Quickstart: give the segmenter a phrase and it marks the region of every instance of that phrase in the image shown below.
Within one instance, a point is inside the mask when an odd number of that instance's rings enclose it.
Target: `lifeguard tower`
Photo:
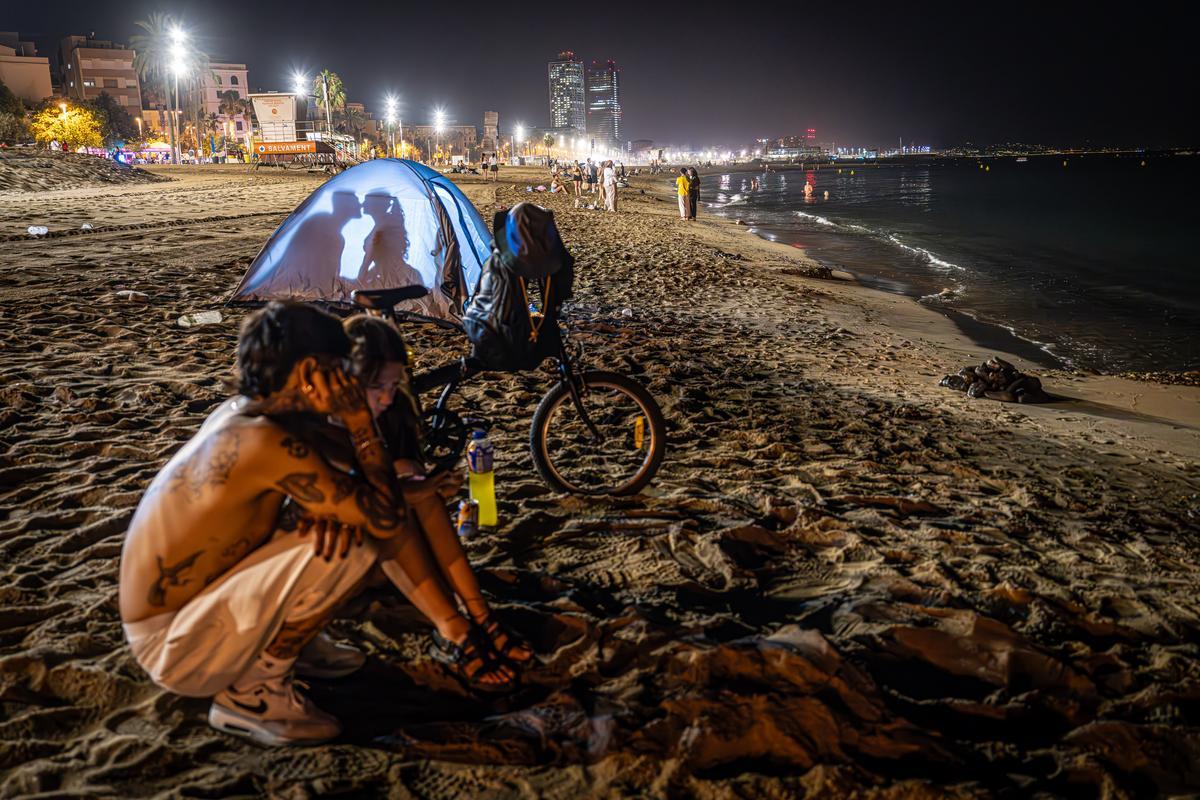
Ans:
[[[250,150],[254,167],[273,166],[337,172],[360,161],[357,142],[352,137],[332,131],[324,120],[309,120],[309,96],[302,94],[283,92],[249,93],[254,110]]]

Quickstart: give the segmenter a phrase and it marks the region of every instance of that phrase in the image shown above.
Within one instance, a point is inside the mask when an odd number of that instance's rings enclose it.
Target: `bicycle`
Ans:
[[[578,369],[578,355],[573,355],[564,325],[556,360],[558,382],[542,397],[533,414],[528,442],[534,463],[544,483],[557,492],[586,495],[634,495],[647,486],[659,470],[666,451],[665,421],[658,403],[641,384],[627,376],[611,372]],[[457,361],[412,376],[416,397],[441,386],[437,402],[427,411],[422,409],[428,461],[441,468],[454,468],[466,447],[469,433],[473,427],[486,427],[485,421],[464,419],[447,406],[458,387],[488,370],[466,355]],[[393,289],[353,291],[353,301],[369,313],[380,316],[399,327],[401,320],[430,323],[463,333],[462,325],[395,309],[400,301],[423,298],[429,291],[420,285]]]

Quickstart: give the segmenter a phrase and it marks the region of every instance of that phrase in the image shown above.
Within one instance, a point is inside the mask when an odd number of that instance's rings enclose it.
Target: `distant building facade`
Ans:
[[[106,92],[133,117],[141,116],[142,102],[139,76],[133,66],[135,52],[120,44],[83,36],[68,36],[61,41],[58,55],[63,92],[69,97],[79,100],[91,100]]]
[[[428,159],[435,153],[439,142],[443,153],[448,157],[454,155],[470,156],[478,147],[477,129],[472,125],[445,125],[439,135],[434,125],[410,125],[406,123],[403,130],[404,138],[422,151]]]
[[[587,132],[597,147],[615,148],[620,146],[622,129],[622,113],[620,101],[620,72],[612,59],[602,63],[593,61],[587,71]]]
[[[53,94],[49,58],[38,56],[33,43],[29,41],[21,41],[17,32],[0,32],[0,79],[19,99],[34,105]]]
[[[556,130],[571,129],[582,135],[587,132],[587,117],[585,93],[585,68],[583,63],[575,59],[574,53],[570,51],[563,51],[558,54],[558,58],[548,63],[550,117],[549,127]]]
[[[249,110],[229,113],[229,109],[224,110],[225,100],[222,95],[233,91],[241,101],[247,99],[248,87],[248,72],[246,64],[218,62],[210,62],[208,70],[202,73],[200,84],[187,93],[189,97],[194,100],[194,92],[199,91],[204,115],[217,115],[225,134],[239,139],[249,132],[251,127]]]

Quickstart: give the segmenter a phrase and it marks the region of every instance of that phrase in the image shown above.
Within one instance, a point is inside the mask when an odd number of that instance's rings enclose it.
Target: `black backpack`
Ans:
[[[463,325],[473,346],[472,359],[483,369],[494,371],[521,371],[536,369],[544,359],[558,353],[561,341],[558,320],[561,304],[570,297],[573,284],[573,259],[562,243],[551,211],[527,202],[496,214],[493,223],[495,246],[492,255],[483,266],[479,282],[463,316]],[[531,304],[540,310],[531,311]]]

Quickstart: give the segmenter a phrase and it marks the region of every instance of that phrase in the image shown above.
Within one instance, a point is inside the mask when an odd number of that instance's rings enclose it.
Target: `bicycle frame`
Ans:
[[[470,363],[468,358],[462,357],[457,362],[438,367],[413,377],[414,389],[418,395],[439,386],[443,387],[433,408],[444,412],[450,399],[461,384],[486,371]],[[568,352],[565,333],[561,338],[557,360],[557,370],[559,374],[559,380],[567,385],[572,402],[596,443],[601,440],[600,432],[589,416],[582,402],[582,395],[585,387],[577,375],[573,361]]]

